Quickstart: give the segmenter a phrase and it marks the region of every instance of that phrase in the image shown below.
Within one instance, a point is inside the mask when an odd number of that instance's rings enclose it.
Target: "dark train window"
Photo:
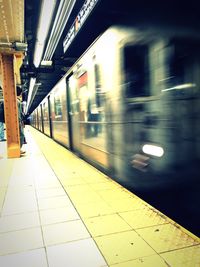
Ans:
[[[191,41],[189,42],[185,40],[172,40],[170,44],[172,51],[171,56],[169,62],[169,71],[170,77],[168,86],[174,86],[181,85],[187,83],[192,82],[193,79],[193,75],[192,70],[193,69],[192,65],[199,54],[199,42],[198,44],[194,42],[194,43]]]
[[[125,80],[126,88],[125,92],[125,96],[129,98],[149,95],[149,79],[148,58],[148,49],[146,45],[136,45],[132,46],[126,46],[124,49],[124,64]]]

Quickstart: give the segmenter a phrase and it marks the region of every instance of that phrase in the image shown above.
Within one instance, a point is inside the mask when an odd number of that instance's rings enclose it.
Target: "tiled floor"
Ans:
[[[0,147],[0,267],[104,267],[108,266],[117,267],[162,267],[166,266],[181,267],[200,267],[200,244],[199,239],[177,225],[172,221],[97,170],[48,138],[30,127],[26,127],[26,136],[28,143],[26,147],[26,155],[18,159],[6,159],[6,143],[1,142]]]

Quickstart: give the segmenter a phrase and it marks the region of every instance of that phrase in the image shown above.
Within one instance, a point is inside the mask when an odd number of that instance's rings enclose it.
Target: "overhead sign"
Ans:
[[[64,40],[63,45],[64,53],[65,53],[72,41],[84,23],[86,19],[89,15],[95,6],[98,1],[99,0],[86,0],[80,11],[77,16],[74,22],[70,28],[69,31],[66,36]]]

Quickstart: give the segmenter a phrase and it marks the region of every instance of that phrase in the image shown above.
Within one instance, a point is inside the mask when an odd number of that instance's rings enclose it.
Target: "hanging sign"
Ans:
[[[63,45],[64,53],[65,53],[72,41],[84,23],[86,19],[89,15],[95,6],[98,1],[99,0],[86,0],[84,4],[78,14],[74,22],[70,28],[65,38],[64,39]]]

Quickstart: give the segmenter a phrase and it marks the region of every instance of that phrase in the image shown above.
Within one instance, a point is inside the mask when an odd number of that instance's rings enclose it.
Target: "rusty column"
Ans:
[[[7,144],[7,158],[16,158],[20,157],[20,141],[19,130],[18,111],[16,91],[16,81],[19,80],[19,58],[21,58],[13,53],[2,53],[0,58],[1,62],[1,69],[3,89],[4,103],[5,122],[6,126]]]

